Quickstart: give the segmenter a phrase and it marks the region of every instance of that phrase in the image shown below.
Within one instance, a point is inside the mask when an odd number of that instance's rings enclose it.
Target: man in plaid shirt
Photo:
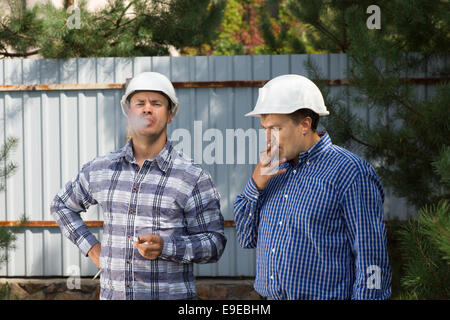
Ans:
[[[225,249],[224,222],[220,209],[220,198],[209,173],[174,149],[167,137],[167,126],[178,112],[178,103],[173,86],[165,76],[154,72],[144,72],[132,79],[121,102],[123,112],[127,117],[131,138],[122,149],[94,159],[85,164],[80,172],[56,196],[51,206],[51,212],[64,234],[102,270],[100,281],[101,288],[100,299],[197,299],[193,271],[193,263],[208,263],[218,261]],[[93,204],[101,204],[104,216],[103,237],[101,245],[79,216]]]

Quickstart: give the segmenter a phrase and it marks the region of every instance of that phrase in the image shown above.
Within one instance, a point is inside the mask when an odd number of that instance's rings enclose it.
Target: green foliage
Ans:
[[[417,219],[409,221],[403,230],[399,232],[405,257],[407,261],[404,275],[402,278],[402,285],[405,291],[400,298],[405,299],[450,299],[450,203],[448,198],[434,205],[429,206],[425,206],[419,211],[419,215]],[[431,164],[440,176],[447,188],[450,184],[449,178],[450,172],[448,169],[450,166],[450,148],[447,147],[442,150],[440,157]]]
[[[0,284],[0,300],[10,300],[11,298],[10,290],[8,282],[7,282],[3,284]]]
[[[347,76],[351,85],[344,88],[338,93],[332,92],[323,79],[327,78],[312,60],[307,60],[306,67],[310,76],[322,90],[331,116],[321,119],[328,131],[332,132],[335,143],[355,149],[373,162],[385,185],[391,187],[398,196],[404,197],[412,204],[420,208],[417,218],[409,221],[397,231],[391,228],[388,234],[389,250],[393,273],[393,290],[402,292],[395,298],[406,299],[450,299],[450,209],[449,198],[450,165],[449,126],[450,84],[446,79],[423,94],[425,90],[417,84],[406,81],[407,77],[439,77],[448,78],[449,71],[444,62],[448,59],[450,19],[447,1],[431,0],[398,0],[376,1],[381,10],[381,29],[369,30],[366,25],[366,9],[373,1],[350,1],[290,0],[288,4],[288,11],[308,27],[307,40],[318,50],[329,52],[346,52],[349,59]]]
[[[16,171],[17,165],[9,160],[10,152],[16,148],[18,142],[17,138],[9,137],[5,143],[2,147],[0,151],[0,163],[4,164],[0,170],[0,192],[5,189],[5,185],[4,181],[9,177]],[[16,239],[14,233],[10,229],[6,228],[0,227],[0,264],[7,261],[8,255],[8,249],[14,248],[13,243]]]
[[[242,31],[248,29],[248,26],[243,18],[244,8],[240,1],[234,0],[228,0],[224,12],[224,17],[220,28],[220,32],[216,40],[213,41],[212,45],[214,49],[213,54],[216,55],[236,55],[245,53],[244,44],[244,35]]]
[[[142,56],[167,55],[169,46],[173,46],[177,48],[190,45],[195,46],[211,41],[216,36],[218,27],[221,21],[225,2],[221,0],[217,1],[207,0],[179,0],[165,1],[135,0],[127,2],[120,0],[110,0],[103,9],[92,12],[87,10],[87,2],[84,0],[79,2],[78,8],[72,11],[62,8],[57,8],[50,2],[36,5],[32,8],[19,13],[14,13],[3,18],[0,30],[0,53],[4,56],[26,56],[37,53],[47,58],[93,57],[110,56]],[[80,25],[76,25],[78,13]],[[8,52],[7,48],[12,48],[14,53]]]
[[[13,243],[16,239],[16,238],[13,232],[7,228],[3,227],[0,227],[0,264],[6,262],[8,259],[8,250],[13,249],[14,249],[14,247]]]
[[[441,177],[441,180],[444,185],[450,185],[450,146],[447,146],[443,148],[439,158],[434,162],[432,164],[433,167],[435,172]]]
[[[17,165],[9,160],[11,152],[16,148],[18,143],[18,139],[13,137],[8,137],[0,150],[0,161],[3,165],[0,171],[0,192],[5,190],[5,183],[6,179],[12,175],[17,169]],[[10,228],[0,227],[0,264],[5,262],[8,258],[8,250],[14,249],[14,244],[13,244],[16,238],[13,232],[19,230],[16,228],[21,228],[23,224],[28,220],[24,213],[17,227]]]
[[[218,55],[266,54],[276,54],[305,53],[308,47],[306,39],[303,35],[305,31],[303,24],[292,18],[285,9],[284,1],[266,0],[227,0],[224,12],[224,16],[217,39],[210,43],[207,54]],[[190,52],[190,54],[206,53],[201,50]]]
[[[305,34],[307,42],[315,49],[315,52],[346,52],[349,46],[350,41],[348,37],[346,23],[344,15],[348,7],[357,1],[339,1],[327,0],[323,1],[311,0],[288,0],[286,3],[286,8],[291,15],[306,25],[307,31]],[[366,2],[373,2],[371,1],[360,1],[362,6]]]
[[[450,299],[450,266],[449,262],[450,246],[450,207],[448,201],[443,201],[437,205],[423,208],[419,213],[419,218],[416,220],[411,220],[400,233],[404,254],[407,259],[405,275],[402,279],[402,284],[404,291],[400,298],[403,299]]]
[[[12,137],[8,137],[3,145],[0,150],[0,163],[6,164],[0,168],[0,192],[4,190],[5,186],[4,181],[14,173],[17,169],[17,165],[9,160],[10,152],[14,150],[17,146],[18,141],[17,138]]]
[[[264,40],[264,45],[261,45],[256,51],[257,54],[281,54],[306,53],[305,43],[305,38],[298,37],[303,33],[301,28],[296,25],[285,11],[281,9],[278,13],[278,19],[272,18],[267,7],[264,6],[259,8],[259,19],[258,28]]]
[[[366,25],[366,10],[370,2],[362,1],[348,1],[344,2],[328,1],[290,1],[290,7],[293,13],[345,51],[349,57],[348,76],[351,86],[342,90],[337,95],[325,90],[324,94],[331,116],[324,118],[322,122],[333,135],[335,143],[356,149],[374,164],[385,185],[392,187],[397,196],[404,197],[413,205],[420,207],[443,199],[449,194],[448,187],[443,187],[431,163],[438,157],[442,147],[448,146],[450,116],[448,109],[450,98],[450,85],[448,81],[442,81],[424,100],[423,93],[424,89],[413,83],[404,80],[409,76],[428,73],[428,76],[446,76],[448,69],[443,62],[448,55],[449,42],[448,38],[449,20],[447,11],[443,2],[438,0],[418,0],[413,2],[405,0],[378,1],[381,11],[381,30],[369,30]],[[346,22],[340,25],[332,23],[337,27],[326,28],[322,26],[329,11]],[[320,70],[310,62],[309,66],[311,78],[316,78],[320,74]],[[346,37],[338,39],[337,34]],[[432,35],[425,40],[427,34]],[[419,12],[424,14],[412,14]]]
[[[390,299],[397,299],[402,292],[401,281],[403,277],[405,272],[403,267],[405,262],[403,256],[401,238],[400,240],[399,232],[404,226],[405,222],[397,219],[393,219],[386,222],[386,228],[387,246],[391,271],[392,272],[391,287],[392,293]]]

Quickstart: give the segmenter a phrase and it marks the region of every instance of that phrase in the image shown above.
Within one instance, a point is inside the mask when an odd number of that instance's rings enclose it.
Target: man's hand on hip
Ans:
[[[163,248],[164,242],[162,238],[157,235],[147,234],[138,237],[138,241],[132,243],[138,250],[141,255],[146,258],[151,260],[155,260],[161,253]]]
[[[99,243],[97,243],[89,250],[88,255],[95,265],[100,269],[100,260],[101,248],[101,244]]]

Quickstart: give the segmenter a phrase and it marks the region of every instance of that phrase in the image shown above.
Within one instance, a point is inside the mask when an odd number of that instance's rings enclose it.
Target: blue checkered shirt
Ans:
[[[329,136],[326,132],[318,142],[307,151],[302,153],[297,164],[289,162],[282,164],[280,168],[287,168],[286,172],[272,179],[264,190],[258,191],[252,179],[248,182],[243,193],[237,196],[234,206],[235,221],[239,243],[244,248],[257,248],[255,289],[260,295],[274,299],[388,299],[391,292],[391,273],[386,244],[386,233],[383,214],[384,192],[373,168],[365,161],[349,151],[332,144]]]
[[[79,174],[57,194],[51,206],[51,212],[64,234],[86,255],[92,246],[98,242],[81,218],[79,213],[87,210],[90,205],[99,204],[102,208],[104,221],[100,263],[102,269],[100,299],[197,299],[193,273],[193,263],[206,263],[218,261],[224,250],[226,239],[224,235],[224,221],[220,209],[220,198],[209,173],[175,150],[169,140],[155,159],[145,160],[140,168],[134,159],[131,138],[122,149],[104,156],[96,158],[85,164]],[[157,234],[163,238],[164,244],[161,255],[154,261],[142,257],[132,243],[133,237],[145,234]]]

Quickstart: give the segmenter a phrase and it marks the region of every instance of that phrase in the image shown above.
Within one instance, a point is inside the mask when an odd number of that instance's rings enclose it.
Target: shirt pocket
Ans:
[[[162,236],[169,236],[177,230],[178,231],[184,228],[184,217],[183,210],[177,208],[160,206],[162,207],[144,206],[141,205],[137,211],[135,219],[136,231],[136,235],[139,236],[145,234],[156,234]]]
[[[309,177],[305,179],[302,179],[301,183],[297,183],[293,195],[289,204],[289,220],[293,226],[307,232],[307,229],[319,227],[323,229],[334,225],[335,224],[340,225],[341,221],[341,217],[338,206],[338,194],[332,184],[324,179],[313,177]]]

